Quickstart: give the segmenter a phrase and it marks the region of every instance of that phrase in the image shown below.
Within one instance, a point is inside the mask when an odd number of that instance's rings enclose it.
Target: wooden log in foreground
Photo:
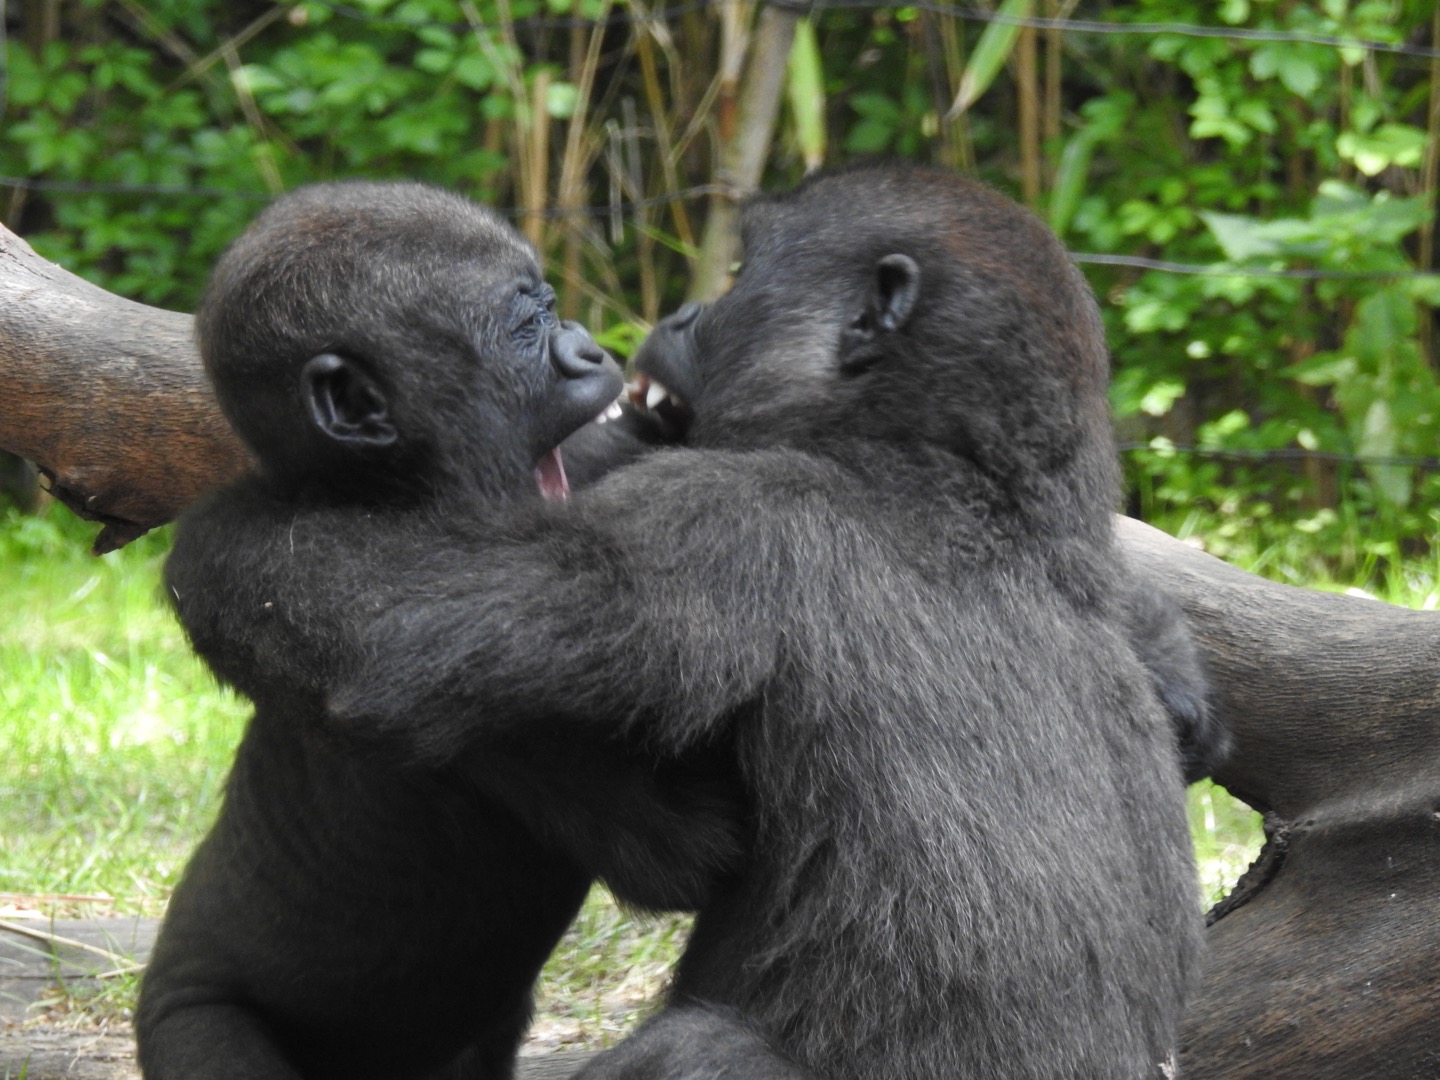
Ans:
[[[1215,779],[1268,815],[1266,851],[1209,930],[1208,974],[1188,1012],[1181,1053],[1186,1080],[1422,1080],[1440,1077],[1440,795],[1440,615],[1271,583],[1220,562],[1137,522],[1123,520],[1119,530],[1134,563],[1179,599],[1193,619],[1238,742],[1234,754]]]
[[[242,473],[249,457],[219,411],[203,375],[193,341],[191,317],[128,301],[90,284],[39,257],[25,242],[0,226],[0,447],[38,464],[43,486],[78,515],[104,523],[94,547],[97,554],[114,549],[172,518],[200,494]]]

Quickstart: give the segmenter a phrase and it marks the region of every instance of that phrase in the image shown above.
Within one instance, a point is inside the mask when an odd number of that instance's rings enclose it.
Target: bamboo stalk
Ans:
[[[719,62],[718,131],[722,144],[734,139],[738,118],[738,89],[749,46],[749,28],[753,15],[753,4],[743,0],[737,0],[719,7],[722,35]]]
[[[550,72],[542,67],[537,71],[531,87],[530,110],[530,126],[527,134],[528,152],[521,155],[528,159],[526,182],[522,198],[522,230],[543,256],[546,246],[546,210],[549,178],[549,151],[550,119],[547,104],[550,85]]]
[[[609,7],[607,2],[590,29],[587,43],[583,28],[576,27],[572,44],[572,79],[577,89],[576,106],[568,122],[556,203],[562,211],[562,227],[565,240],[563,263],[567,278],[580,278],[581,246],[584,226],[582,214],[586,199],[585,179],[594,156],[586,130],[588,111],[595,80]],[[562,300],[562,315],[568,319],[574,319],[579,313],[580,294],[567,290]]]
[[[690,299],[711,300],[726,290],[738,248],[738,218],[740,201],[756,190],[773,138],[791,45],[799,15],[793,11],[767,6],[761,11],[740,97],[736,104],[734,137],[722,142],[715,180],[722,190],[711,198],[699,256],[692,274],[689,293]]]
[[[1340,80],[1338,106],[1337,130],[1343,132],[1349,130],[1350,122],[1351,103],[1353,92],[1353,75],[1351,66],[1345,62],[1342,55],[1339,73]],[[1355,180],[1355,166],[1342,157],[1337,164],[1338,178],[1347,184]]]
[[[1040,91],[1037,72],[1037,36],[1034,26],[1026,25],[1020,29],[1016,50],[1016,79],[1018,98],[1022,193],[1025,203],[1033,209],[1038,208],[1042,187],[1040,142],[1041,138],[1040,109]]]
[[[965,67],[965,44],[962,39],[963,25],[959,19],[948,18],[940,20],[941,40],[944,54],[949,91],[946,100],[953,100],[958,91]],[[964,171],[974,171],[976,164],[973,141],[971,137],[966,113],[953,114],[947,109],[941,109],[941,119],[952,149],[952,160],[945,162],[949,167]]]
[[[1427,195],[1433,215],[1421,229],[1418,248],[1418,267],[1422,272],[1436,269],[1435,260],[1436,223],[1434,215],[1440,195],[1440,148],[1440,54],[1430,59],[1430,91],[1428,112],[1426,150],[1420,189]],[[1434,314],[1422,305],[1419,313],[1420,341],[1427,361],[1433,369],[1440,365],[1440,356],[1437,356]],[[1432,48],[1440,50],[1440,6],[1432,16],[1431,34]]]
[[[656,135],[658,156],[665,192],[673,195],[681,189],[678,173],[678,154],[660,83],[654,51],[655,41],[651,23],[637,24],[636,51],[641,70],[642,84]],[[684,202],[676,197],[668,205],[679,242],[688,247],[694,247],[695,237]]]
[[[1045,187],[1052,190],[1056,182],[1056,154],[1060,153],[1060,133],[1063,126],[1063,99],[1060,92],[1064,84],[1064,38],[1058,26],[1046,26],[1045,31],[1045,104],[1043,121],[1045,146],[1050,147],[1051,156],[1045,159]],[[1045,0],[1045,15],[1050,19],[1061,19],[1061,0]],[[1073,2],[1066,7],[1074,7]]]
[[[231,77],[230,81],[247,123],[253,130],[258,141],[256,164],[262,179],[271,194],[278,194],[284,190],[283,182],[273,156],[273,148],[266,135],[264,119],[248,87],[242,79],[237,78],[240,66],[239,57],[232,45],[227,44],[223,51],[223,58]]]

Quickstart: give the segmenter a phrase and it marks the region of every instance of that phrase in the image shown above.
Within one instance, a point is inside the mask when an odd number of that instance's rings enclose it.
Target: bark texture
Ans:
[[[90,284],[38,256],[25,242],[0,226],[0,448],[37,463],[43,486],[80,516],[104,523],[94,548],[98,554],[112,550],[170,519],[205,491],[239,475],[248,466],[249,456],[221,415],[204,376],[193,341],[191,317],[128,301]]]
[[[1215,779],[1267,814],[1268,845],[1255,874],[1210,929],[1207,975],[1188,1012],[1182,1045],[1183,1076],[1197,1080],[1433,1080],[1440,1071],[1440,844],[1440,615],[1275,584],[1236,569],[1136,522],[1122,521],[1120,530],[1135,567],[1175,595],[1192,616],[1236,738],[1236,751]]]

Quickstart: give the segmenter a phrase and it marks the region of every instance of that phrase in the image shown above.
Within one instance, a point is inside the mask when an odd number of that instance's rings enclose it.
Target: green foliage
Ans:
[[[476,4],[489,28],[464,30],[468,5],[450,0],[373,0],[361,5],[376,21],[340,17],[326,4],[300,4],[246,47],[247,63],[198,69],[177,61],[158,39],[147,49],[117,42],[50,41],[36,52],[14,37],[6,45],[8,79],[7,121],[0,133],[0,173],[86,185],[168,188],[151,193],[98,191],[52,198],[27,237],[40,252],[116,292],[162,306],[192,308],[210,265],[271,193],[308,181],[344,176],[418,176],[492,200],[499,195],[506,158],[485,146],[486,124],[515,115],[512,90],[525,84],[524,58],[499,36],[498,4]],[[183,34],[200,53],[225,48],[238,30],[224,5],[196,0],[151,9],[153,32]],[[553,111],[564,113],[566,86],[552,86]],[[541,5],[513,2],[515,14],[534,13]]]
[[[1116,370],[1112,398],[1123,433],[1152,447],[1128,458],[1137,498],[1145,516],[1202,537],[1216,551],[1231,553],[1239,536],[1252,554],[1299,528],[1316,551],[1311,566],[1378,567],[1434,537],[1435,482],[1411,462],[1433,456],[1440,422],[1440,388],[1426,343],[1440,278],[1417,275],[1416,243],[1434,216],[1434,191],[1411,196],[1428,134],[1423,128],[1429,84],[1414,81],[1415,65],[1388,54],[1295,41],[1271,42],[1164,34],[1109,43],[1109,61],[1122,75],[1083,102],[1078,126],[1063,137],[1049,209],[1051,223],[1081,250],[1121,252],[1211,268],[1199,275],[1093,267],[1090,275],[1106,304]],[[1218,8],[1185,0],[1147,0],[1115,11],[1114,19],[1153,23],[1227,23],[1248,28],[1397,43],[1423,36],[1430,15],[1421,5],[1373,0],[1286,5],[1235,3]]]
[[[1033,0],[1003,0],[996,12],[1003,17],[987,24],[976,45],[962,74],[952,111],[959,114],[970,108],[992,85],[1005,63],[1010,57],[1021,29],[1018,20],[1027,18],[1032,14]]]
[[[993,22],[906,5],[823,9],[799,24],[790,57],[789,98],[768,181],[783,186],[820,161],[879,154],[944,160],[1016,192],[1024,130],[1019,100],[1059,103],[1046,125],[1038,209],[1074,249],[1199,265],[1201,275],[1093,264],[1086,269],[1104,303],[1115,362],[1114,406],[1126,440],[1151,448],[1129,455],[1137,503],[1150,518],[1185,521],[1207,537],[1229,530],[1276,539],[1299,527],[1319,551],[1407,552],[1431,538],[1432,471],[1413,464],[1433,455],[1440,429],[1435,330],[1440,277],[1416,275],[1418,253],[1432,250],[1434,192],[1426,190],[1426,152],[1434,153],[1428,60],[1361,46],[1430,42],[1433,6],[1419,0],[1225,0],[1139,0],[1088,16],[1138,27],[1134,34],[1032,33],[1040,63],[1026,76],[1018,62],[1028,33],[1007,17],[1044,12],[1028,0],[995,0]],[[11,198],[8,220],[46,255],[119,293],[168,307],[191,308],[214,257],[271,193],[312,179],[414,175],[507,207],[546,201],[563,175],[583,175],[583,215],[526,226],[552,265],[565,264],[567,304],[623,353],[632,350],[636,330],[679,299],[698,234],[698,203],[614,211],[612,203],[663,200],[714,180],[714,134],[727,123],[712,80],[723,49],[718,5],[648,21],[625,0],[356,0],[343,6],[311,1],[261,14],[208,0],[148,3],[143,21],[116,0],[92,0],[54,42],[10,35],[0,173],[79,186]],[[1154,31],[1155,25],[1289,34],[1287,41]],[[587,19],[610,18],[594,67],[586,67]],[[1060,83],[1045,83],[1055,42]],[[1259,460],[1276,452],[1319,457]]]

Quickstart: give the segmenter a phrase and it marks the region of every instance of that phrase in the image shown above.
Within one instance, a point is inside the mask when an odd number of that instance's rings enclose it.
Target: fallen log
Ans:
[[[1215,779],[1267,816],[1267,843],[1261,857],[1223,905],[1207,935],[1210,952],[1206,980],[1189,1009],[1182,1044],[1182,1074],[1190,1080],[1404,1080],[1440,1076],[1440,839],[1440,616],[1359,598],[1278,585],[1240,571],[1137,522],[1123,520],[1119,529],[1134,564],[1182,602],[1197,630],[1237,746]]]
[[[75,513],[104,525],[93,548],[100,555],[171,519],[201,493],[239,475],[249,464],[248,455],[218,410],[202,371],[193,341],[191,317],[131,302],[90,284],[38,256],[24,241],[0,226],[0,448],[36,463],[43,486]]]

